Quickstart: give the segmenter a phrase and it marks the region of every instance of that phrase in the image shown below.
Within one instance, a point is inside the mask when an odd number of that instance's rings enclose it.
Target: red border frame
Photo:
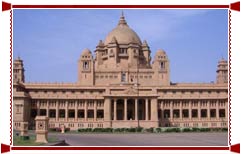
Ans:
[[[10,3],[2,2],[2,11],[10,10],[10,106],[10,145],[12,145],[12,12],[11,8],[17,8],[15,9],[24,8],[208,8],[212,9],[214,8],[229,9],[229,37],[228,35],[229,41],[229,146],[221,147],[200,147],[196,146],[192,147],[43,147],[39,146],[35,147],[27,147],[9,146],[1,144],[2,149],[0,153],[5,152],[12,150],[229,150],[235,152],[240,152],[240,144],[238,144],[231,146],[231,10],[240,11],[240,2],[231,3],[230,5],[11,5]]]

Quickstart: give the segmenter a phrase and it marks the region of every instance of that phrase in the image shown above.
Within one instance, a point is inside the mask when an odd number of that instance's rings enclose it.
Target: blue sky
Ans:
[[[34,10],[14,9],[13,14],[13,55],[14,59],[19,55],[24,61],[26,82],[77,82],[77,62],[83,49],[88,48],[93,52],[100,39],[105,40],[106,35],[117,25],[122,10],[117,9],[95,9],[97,10],[87,9],[64,10],[58,9],[36,9]],[[164,49],[168,55],[170,62],[171,82],[210,82],[216,80],[216,70],[218,60],[222,58],[228,59],[228,11],[221,9],[212,10],[202,9],[186,9],[182,10],[172,9],[122,9],[124,13],[129,26],[136,31],[142,41],[147,40],[152,52],[152,58],[158,49]]]

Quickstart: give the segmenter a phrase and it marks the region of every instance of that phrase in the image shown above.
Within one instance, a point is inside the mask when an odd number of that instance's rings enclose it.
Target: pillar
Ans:
[[[216,119],[219,119],[219,101],[217,99],[216,104]]]
[[[46,115],[48,118],[49,116],[49,100],[47,100]]]
[[[76,99],[75,104],[75,120],[77,123],[78,119],[78,101]]]
[[[145,120],[149,120],[148,111],[149,107],[148,109],[148,99],[146,99],[145,104]]]
[[[40,102],[41,101],[37,100],[37,114],[39,117],[40,113]]]
[[[198,100],[198,118],[200,121],[201,117],[201,107],[200,100]]]
[[[191,121],[192,117],[192,101],[190,99],[189,104],[189,118]]]
[[[58,100],[54,103],[56,103],[56,121],[60,120],[59,119],[59,101]]]
[[[171,99],[170,104],[170,119],[172,123],[173,120],[173,101]]]
[[[138,99],[135,99],[135,120],[138,120]]]
[[[165,101],[161,101],[161,119],[164,120],[164,104],[163,106],[164,102]]]
[[[157,121],[158,119],[157,106],[157,98],[153,98],[152,100],[151,98],[151,120],[153,121]]]
[[[67,123],[68,119],[68,101],[65,101],[65,120]]]
[[[124,102],[124,120],[127,120],[127,99],[125,97]]]
[[[85,106],[85,111],[84,109],[85,114],[84,112],[85,116],[84,114],[85,118],[85,121],[87,121],[87,113],[88,109],[87,104],[88,104],[87,100],[84,100]]]
[[[111,99],[109,98],[105,98],[104,103],[104,121],[111,121]]]
[[[180,100],[179,106],[180,104],[179,109],[180,110],[179,113],[180,119],[182,120],[183,115],[182,112],[182,101]]]
[[[94,100],[94,121],[98,120],[97,119],[97,102],[98,101]]]
[[[210,100],[207,100],[207,117],[209,121],[210,118]]]
[[[117,120],[117,112],[116,114],[117,110],[116,112],[117,108],[117,101],[118,100],[114,99],[114,120]]]

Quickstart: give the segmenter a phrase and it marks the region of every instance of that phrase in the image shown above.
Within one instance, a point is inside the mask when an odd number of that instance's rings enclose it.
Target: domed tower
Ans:
[[[216,73],[217,71],[217,78],[216,80],[218,81],[215,81],[219,84],[220,83],[228,83],[228,62],[222,58],[218,63],[218,67]]]
[[[88,49],[84,49],[82,52],[82,53],[78,62],[78,80],[79,84],[84,85],[94,85],[94,64],[93,57],[90,50]]]
[[[155,80],[157,85],[169,85],[170,83],[170,75],[169,62],[168,57],[165,51],[163,50],[158,50],[156,53],[155,57],[154,58],[153,64],[152,66],[155,73]]]
[[[24,70],[23,63],[23,62],[20,58],[19,56],[15,61],[14,59],[13,66],[13,82],[15,83],[19,82],[21,83],[25,82]]]
[[[97,46],[96,51],[95,49],[96,55],[96,68],[114,69],[119,68],[127,70],[127,69],[132,68],[136,68],[139,63],[139,67],[144,67],[149,66],[148,62],[150,62],[150,51],[148,46],[146,42],[142,44],[141,40],[135,31],[130,28],[127,23],[123,14],[123,12],[118,23],[116,27],[110,32],[108,34],[106,37],[104,42],[101,41]]]

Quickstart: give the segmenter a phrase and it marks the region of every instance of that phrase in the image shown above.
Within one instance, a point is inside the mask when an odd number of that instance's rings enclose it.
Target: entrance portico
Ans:
[[[111,115],[110,120],[110,123],[111,127],[117,128],[128,127],[156,127],[158,126],[158,122],[157,107],[157,98],[147,97],[111,97],[107,99],[111,100],[110,101],[110,110],[106,109],[105,107],[105,111],[110,111],[111,114],[105,114],[107,115]],[[152,111],[157,110],[155,112]]]

